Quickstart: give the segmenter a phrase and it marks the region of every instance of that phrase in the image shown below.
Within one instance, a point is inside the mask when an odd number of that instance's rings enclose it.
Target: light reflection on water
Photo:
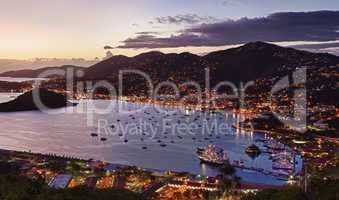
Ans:
[[[51,115],[36,111],[28,112],[6,113],[0,113],[1,126],[0,141],[0,148],[46,153],[52,153],[89,159],[90,158],[122,164],[134,165],[146,168],[165,170],[185,171],[203,175],[214,176],[219,173],[217,169],[206,165],[201,165],[199,160],[195,154],[196,148],[207,146],[210,142],[205,140],[201,130],[195,130],[196,141],[191,134],[183,135],[181,140],[176,135],[171,133],[165,136],[161,134],[156,136],[158,138],[151,138],[140,135],[127,135],[128,143],[124,143],[124,139],[116,135],[105,135],[108,141],[102,142],[98,137],[91,137],[90,134],[95,131],[97,127],[91,127],[87,126],[88,113],[69,113],[65,114]],[[244,152],[247,146],[253,143],[262,148],[262,143],[258,143],[255,141],[263,136],[259,134],[252,134],[245,132],[236,132],[233,128],[229,127],[224,134],[219,134],[219,140],[213,135],[211,140],[218,146],[226,150],[231,160],[244,160],[246,165],[269,169],[272,167],[272,161],[264,154],[254,160],[247,156]],[[248,172],[238,171],[237,174],[241,176],[245,182],[255,182],[267,184],[282,184],[283,182],[273,177],[267,176],[252,172]],[[113,111],[111,113],[102,115],[94,114],[93,118],[95,123],[100,119],[108,120],[109,124],[116,123],[131,123],[132,120],[130,114],[120,113]],[[162,124],[159,122],[164,119],[164,114],[159,113],[154,110],[153,106],[147,107],[149,108],[132,115],[137,120],[147,121],[151,116],[156,126],[161,128]],[[240,118],[239,116],[234,114],[212,115],[208,115],[208,118],[214,119],[220,122],[225,122],[230,125]],[[181,112],[176,115],[170,117],[172,120],[171,125],[176,123],[180,120],[184,121],[185,112]],[[122,105],[129,109],[135,109],[141,107],[141,105],[130,103],[125,103]],[[198,111],[190,114],[187,118],[192,119],[198,116],[202,118],[206,115]],[[108,105],[109,101],[96,100],[94,104],[102,106]],[[160,140],[168,146],[161,147],[157,141]],[[81,101],[78,106],[86,106],[87,101]],[[148,150],[142,150],[142,146],[147,146]],[[147,117],[144,111],[150,113]],[[170,111],[175,109],[165,108]],[[173,140],[176,143],[169,143]],[[142,137],[144,141],[139,140]]]

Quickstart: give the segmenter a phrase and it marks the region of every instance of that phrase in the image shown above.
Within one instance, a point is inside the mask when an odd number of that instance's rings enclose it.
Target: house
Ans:
[[[58,175],[53,178],[48,185],[53,188],[56,189],[62,189],[66,188],[68,184],[72,178],[72,177],[73,176],[64,174],[62,175]]]

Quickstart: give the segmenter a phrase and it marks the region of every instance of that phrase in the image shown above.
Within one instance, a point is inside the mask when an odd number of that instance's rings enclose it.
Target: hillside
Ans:
[[[119,55],[98,63],[85,70],[87,79],[113,79],[117,77],[119,70],[130,69],[139,69],[149,74],[152,78],[162,80],[169,80],[174,79],[175,81],[192,80],[200,82],[204,75],[204,69],[207,67],[211,68],[212,82],[229,81],[237,83],[243,81],[255,80],[264,76],[275,74],[277,72],[282,73],[283,67],[287,70],[291,70],[301,66],[315,66],[319,67],[326,66],[335,65],[339,63],[339,58],[333,55],[327,54],[320,54],[297,50],[292,48],[286,48],[271,44],[262,42],[253,42],[239,47],[226,50],[213,52],[205,56],[200,56],[189,53],[171,54],[166,54],[159,52],[154,52],[144,53],[134,57],[128,57]]]
[[[118,84],[118,74],[120,70],[133,69],[141,70],[151,77],[154,85],[162,81],[172,81],[178,84],[188,81],[193,81],[198,82],[203,88],[205,83],[205,69],[209,67],[211,75],[210,79],[212,87],[222,81],[231,81],[237,85],[241,82],[254,81],[263,79],[271,81],[271,84],[295,70],[296,68],[307,65],[312,72],[324,67],[335,66],[339,63],[339,58],[333,55],[321,53],[314,53],[288,48],[281,47],[273,44],[261,42],[252,42],[236,48],[213,52],[204,56],[200,56],[189,53],[171,54],[166,54],[159,52],[154,52],[144,53],[134,57],[128,57],[119,55],[98,63],[86,69],[85,70],[85,79],[100,80],[111,80],[114,84]],[[124,91],[129,94],[144,94],[147,87],[144,78],[138,75],[130,76],[123,81],[124,85]]]
[[[35,103],[33,97],[33,91],[29,91],[21,95],[15,99],[9,102],[3,103],[0,104],[0,112],[9,112],[26,111],[39,110],[39,109]],[[52,109],[76,105],[66,100],[66,96],[49,91],[45,89],[38,89],[39,91],[41,103],[42,103],[47,107]]]
[[[239,47],[210,53],[204,56],[200,56],[189,53],[173,53],[167,54],[155,51],[145,53],[132,57],[117,55],[96,64],[88,68],[78,68],[84,70],[85,75],[81,80],[110,80],[118,89],[118,77],[119,71],[129,69],[140,70],[149,76],[152,80],[153,86],[164,81],[170,81],[179,85],[184,82],[191,81],[195,81],[203,88],[205,85],[205,68],[210,69],[210,77],[211,87],[223,81],[230,81],[237,85],[241,82],[256,81],[261,83],[259,90],[265,89],[266,90],[271,89],[273,84],[296,69],[303,66],[307,66],[309,76],[307,81],[310,91],[321,96],[326,96],[328,93],[336,90],[336,82],[338,71],[339,57],[330,54],[322,53],[314,53],[283,47],[268,43],[260,42],[252,42]],[[148,91],[148,86],[144,78],[139,75],[129,75],[124,76],[123,84],[124,94],[133,95],[145,95]],[[0,74],[0,76],[35,76],[47,68],[38,70],[25,70]],[[167,93],[174,91],[170,88],[161,88]],[[318,94],[320,89],[326,93]],[[186,88],[180,88],[183,90],[189,90]]]
[[[183,78],[183,76],[188,77],[193,77],[199,74],[203,68],[203,59],[196,55],[189,53],[174,54],[174,53],[169,54],[165,54],[160,52],[149,52],[138,55],[134,57],[118,56],[114,56],[109,59],[96,64],[85,70],[86,76],[89,79],[107,79],[115,78],[120,70],[131,69],[135,69],[140,70],[144,72],[149,75],[156,80],[157,79],[165,80],[173,78],[178,80]]]
[[[288,48],[281,47],[273,44],[261,42],[252,42],[239,47],[220,51],[212,52],[204,56],[200,56],[189,53],[183,53],[177,54],[173,53],[167,54],[155,51],[141,54],[134,57],[129,57],[121,55],[117,55],[102,61],[88,68],[84,68],[75,66],[48,67],[35,70],[24,70],[4,72],[0,76],[17,77],[30,77],[35,78],[43,71],[51,69],[64,69],[68,68],[81,69],[85,71],[85,79],[97,80],[106,79],[116,81],[120,70],[133,69],[141,70],[150,76],[156,82],[168,80],[179,82],[190,80],[196,81],[203,84],[205,76],[205,68],[211,69],[211,82],[216,83],[223,81],[230,81],[236,83],[250,81],[269,76],[278,75],[284,75],[298,67],[305,66],[320,67],[331,66],[339,64],[339,57],[330,54],[320,53],[314,53]]]
[[[292,48],[286,48],[271,44],[262,42],[253,42],[237,48],[228,49],[228,50],[213,52],[203,57],[205,59],[213,70],[212,78],[217,82],[226,80],[237,83],[241,81],[246,82],[273,75],[283,76],[299,67],[306,66],[311,67],[309,66],[321,67],[335,65],[339,63],[339,57],[328,54],[320,54],[297,50]]]

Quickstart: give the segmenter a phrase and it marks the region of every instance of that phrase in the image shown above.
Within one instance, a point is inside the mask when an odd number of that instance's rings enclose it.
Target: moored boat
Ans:
[[[256,156],[262,153],[261,152],[261,151],[258,146],[257,146],[253,144],[248,147],[247,148],[245,152],[249,155]]]
[[[197,154],[200,160],[205,163],[215,165],[224,165],[229,163],[229,160],[227,155],[224,151],[223,149],[219,148],[214,145],[211,144],[206,147],[208,148],[197,148]]]

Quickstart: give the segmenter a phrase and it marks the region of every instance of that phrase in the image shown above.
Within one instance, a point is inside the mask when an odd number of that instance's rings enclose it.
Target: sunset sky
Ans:
[[[203,53],[213,50],[220,49],[254,40],[264,40],[286,45],[296,45],[301,48],[338,53],[339,41],[339,12],[318,12],[323,10],[332,11],[339,10],[339,0],[333,0],[236,0],[96,0],[59,0],[55,1],[37,0],[0,0],[0,28],[1,32],[0,43],[0,67],[5,59],[25,60],[35,58],[57,58],[62,59],[81,58],[92,60],[96,57],[102,58],[108,49],[114,54],[122,54],[131,56],[142,52],[156,49],[168,52],[190,51],[194,53]],[[300,15],[294,15],[289,12],[298,12]],[[301,19],[297,23],[294,19]],[[274,14],[284,12],[286,14]]]

